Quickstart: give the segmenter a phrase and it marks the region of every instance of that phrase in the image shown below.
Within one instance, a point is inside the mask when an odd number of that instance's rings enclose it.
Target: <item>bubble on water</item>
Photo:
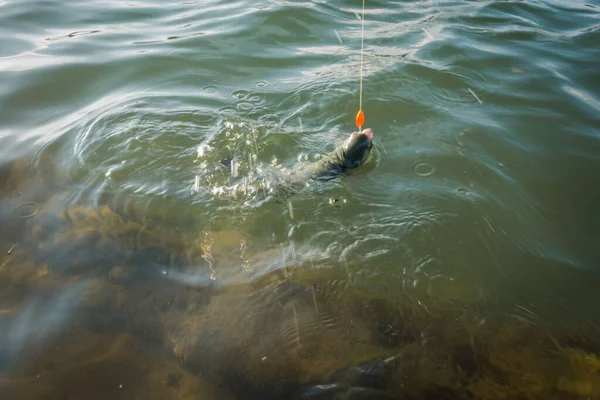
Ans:
[[[339,254],[341,251],[342,247],[339,243],[335,242],[333,243],[332,243],[327,247],[326,252],[329,254]]]
[[[252,103],[246,102],[239,102],[241,103],[237,104],[236,108],[241,111],[247,111],[251,109],[252,109]]]
[[[259,81],[255,83],[255,85],[256,87],[263,88],[269,85],[269,83],[265,81]]]
[[[253,103],[258,103],[262,101],[261,97],[257,95],[252,95],[254,96],[250,96],[247,100]]]
[[[469,190],[468,190],[465,188],[458,188],[456,191],[460,194],[466,196],[468,196],[470,194]]]
[[[297,157],[298,162],[307,161],[309,158],[307,154],[303,153],[301,153],[298,157],[298,159]]]
[[[215,86],[208,85],[208,86],[203,87],[202,90],[203,91],[207,93],[214,93],[218,91],[218,88]]]
[[[236,90],[235,90],[229,94],[236,99],[242,99],[246,97],[249,93],[248,91],[240,89]]]
[[[431,176],[435,171],[435,167],[427,161],[425,160],[417,160],[411,164],[413,170],[416,175],[424,177]]]
[[[344,198],[330,198],[329,200],[329,204],[335,207],[339,207],[347,203],[347,200]]]
[[[28,202],[21,204],[15,208],[13,212],[17,218],[24,219],[28,219],[33,217],[38,214],[39,210],[38,204],[34,202]]]
[[[226,107],[224,107],[219,110],[219,114],[222,116],[228,117],[232,117],[236,116],[236,111],[232,108],[228,106]]]

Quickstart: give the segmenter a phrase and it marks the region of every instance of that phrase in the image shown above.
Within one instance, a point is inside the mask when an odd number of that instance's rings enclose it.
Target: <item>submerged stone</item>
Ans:
[[[97,208],[77,207],[55,216],[43,211],[20,225],[18,245],[9,255],[0,255],[0,351],[7,383],[0,390],[16,399],[45,392],[53,399],[60,394],[55,382],[64,382],[66,393],[93,399],[96,394],[74,387],[70,377],[75,377],[107,397],[125,393],[132,398],[193,398],[196,393],[216,399],[242,398],[399,399],[441,398],[446,399],[496,399],[525,398],[556,399],[600,396],[598,377],[600,368],[593,335],[575,338],[550,323],[542,329],[502,311],[485,313],[471,298],[461,302],[462,286],[436,277],[430,287],[432,300],[421,306],[402,296],[388,297],[368,291],[351,281],[342,267],[334,265],[314,267],[308,259],[256,241],[243,231],[180,231],[144,220],[126,219],[106,206]],[[117,386],[102,391],[90,378],[98,373]],[[128,370],[146,378],[118,383],[118,377]],[[151,372],[149,364],[174,366],[155,372]],[[19,338],[24,353],[14,351],[15,338]],[[46,381],[31,377],[39,373],[50,378]],[[150,387],[163,397],[152,397]],[[119,353],[111,352],[113,339]]]

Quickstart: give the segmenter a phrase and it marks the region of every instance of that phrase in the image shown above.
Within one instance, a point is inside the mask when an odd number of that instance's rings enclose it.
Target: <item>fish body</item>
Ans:
[[[373,134],[371,129],[365,129],[365,130],[354,132],[341,144],[331,152],[322,156],[320,160],[303,166],[292,172],[287,174],[280,173],[270,173],[257,179],[265,189],[276,197],[284,197],[295,194],[307,187],[310,181],[325,181],[333,179],[349,170],[355,169],[363,164],[368,158],[373,147]],[[220,163],[230,167],[231,160],[224,160]]]
[[[371,129],[366,129],[362,131],[352,133],[343,143],[330,153],[323,156],[320,160],[310,164],[291,174],[294,179],[314,179],[325,180],[332,179],[348,170],[356,168],[363,164],[368,158],[373,147],[373,134]]]

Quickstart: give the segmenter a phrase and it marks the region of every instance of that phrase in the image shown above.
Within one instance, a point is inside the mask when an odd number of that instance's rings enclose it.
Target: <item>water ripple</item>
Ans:
[[[148,257],[154,261],[133,268],[142,275],[209,296],[217,288],[235,291],[246,284],[272,302],[252,301],[242,292],[244,311],[281,302],[281,319],[271,326],[278,350],[297,351],[299,342],[317,344],[320,334],[340,325],[340,316],[328,314],[316,301],[320,294],[299,277],[293,298],[290,281],[304,268],[324,274],[334,271],[343,276],[326,282],[337,290],[329,300],[336,301],[351,288],[360,288],[378,298],[403,302],[426,322],[456,315],[438,312],[442,306],[475,320],[503,307],[525,322],[540,321],[514,305],[523,297],[542,302],[538,293],[588,293],[587,304],[594,304],[594,291],[583,284],[598,266],[597,172],[600,168],[598,8],[593,2],[456,1],[446,0],[366,2],[363,103],[359,105],[361,24],[360,4],[320,1],[189,1],[166,4],[150,0],[59,3],[49,0],[0,2],[0,31],[5,39],[0,50],[0,182],[4,246],[10,252],[16,237],[27,236],[33,249],[65,276],[95,264],[128,263],[129,253],[96,248],[93,236],[82,251],[77,240],[54,243],[54,232],[37,223],[86,207],[115,212],[83,217],[112,231],[111,221],[120,219],[134,231],[114,248],[140,248],[153,223],[162,228]],[[270,191],[304,163],[317,161],[355,130],[354,119],[360,106],[375,137],[375,150],[366,164],[327,183],[309,183],[299,195]],[[33,317],[48,310],[47,333],[60,332],[71,312],[59,295],[56,311],[32,300],[5,330],[11,344],[27,346],[32,338]],[[221,232],[222,251],[200,257],[205,232]],[[256,241],[242,264],[240,256],[243,241]],[[74,254],[83,267],[67,262]],[[39,235],[52,243],[39,247]],[[426,342],[430,332],[418,329]]]

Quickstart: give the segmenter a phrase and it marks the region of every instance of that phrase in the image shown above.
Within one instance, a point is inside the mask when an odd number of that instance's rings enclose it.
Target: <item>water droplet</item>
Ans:
[[[197,149],[197,153],[198,157],[202,157],[211,150],[211,147],[205,144],[200,144]]]
[[[200,176],[196,174],[193,187],[193,191],[196,193],[200,192],[199,191],[200,185]]]
[[[246,97],[249,93],[249,92],[245,90],[240,89],[238,90],[233,90],[235,91],[231,92],[231,96],[236,99],[242,99]]]
[[[298,162],[307,161],[308,159],[308,155],[304,153],[303,153],[299,154],[299,155],[297,159]]]
[[[231,165],[230,163],[231,168],[231,172],[232,176],[237,177],[238,175],[239,167],[239,163],[235,160],[231,160]]]

